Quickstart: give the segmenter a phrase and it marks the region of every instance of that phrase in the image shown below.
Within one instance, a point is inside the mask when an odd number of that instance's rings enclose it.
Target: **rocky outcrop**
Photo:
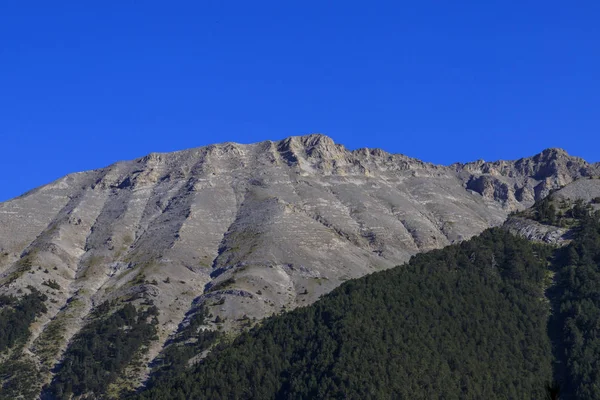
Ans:
[[[506,229],[513,234],[520,236],[532,241],[556,245],[563,245],[569,242],[572,238],[572,233],[569,229],[548,225],[542,224],[527,218],[517,217],[509,217],[503,226]]]
[[[502,161],[490,162],[478,161],[466,164],[454,164],[453,166],[459,174],[467,183],[467,189],[474,190],[486,198],[503,203],[507,208],[515,210],[537,199],[544,198],[553,191],[581,178],[588,178],[600,176],[600,167],[596,164],[590,164],[580,158],[568,155],[563,149],[547,149],[535,156],[514,161]]]

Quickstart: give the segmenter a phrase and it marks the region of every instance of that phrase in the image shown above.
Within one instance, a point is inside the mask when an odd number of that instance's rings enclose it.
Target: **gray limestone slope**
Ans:
[[[94,308],[107,300],[154,303],[160,310],[159,338],[144,357],[149,362],[160,350],[166,339],[201,305],[209,306],[211,314],[221,317],[223,329],[234,329],[244,316],[260,318],[312,302],[344,281],[403,263],[413,255],[471,237],[489,227],[502,224],[510,211],[523,209],[552,191],[580,178],[600,175],[600,166],[569,155],[558,149],[549,149],[533,157],[515,161],[479,162],[439,166],[376,149],[347,150],[324,135],[310,135],[248,145],[228,143],[165,154],[152,154],[134,161],[120,162],[103,169],[70,175],[0,205],[0,294],[17,294],[31,284],[49,295],[48,313],[37,322],[27,348],[31,357],[50,368],[60,357],[71,337],[81,328]],[[44,284],[52,280],[61,287],[54,290]]]

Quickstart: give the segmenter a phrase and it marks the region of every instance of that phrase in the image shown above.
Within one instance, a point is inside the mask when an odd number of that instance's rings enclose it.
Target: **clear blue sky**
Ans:
[[[51,1],[5,0],[0,3],[0,201],[72,172],[102,167],[116,161],[138,157],[153,151],[170,151],[225,141],[246,143],[316,132],[324,133],[350,148],[376,147],[442,164],[477,159],[513,159],[534,154],[548,147],[561,147],[590,161],[600,161],[600,2],[596,1],[295,1],[131,1]]]

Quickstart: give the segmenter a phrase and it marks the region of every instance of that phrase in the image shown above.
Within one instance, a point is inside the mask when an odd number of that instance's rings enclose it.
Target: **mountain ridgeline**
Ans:
[[[374,149],[349,151],[321,134],[247,145],[229,143],[167,154],[155,154],[95,171],[73,174],[0,205],[0,391],[0,399],[137,398],[454,398],[542,398],[548,382],[559,381],[563,395],[598,399],[595,346],[595,275],[599,259],[595,248],[600,190],[600,168],[555,148],[518,161],[482,162],[439,166]]]

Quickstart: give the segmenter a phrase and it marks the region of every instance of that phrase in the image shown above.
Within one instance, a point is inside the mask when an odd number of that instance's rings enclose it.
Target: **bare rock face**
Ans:
[[[225,330],[237,328],[239,319],[263,317],[308,304],[346,280],[403,263],[413,255],[471,237],[489,227],[502,224],[510,211],[527,207],[550,192],[582,177],[600,175],[600,168],[555,148],[519,161],[476,162],[442,167],[377,149],[347,150],[324,135],[310,135],[248,145],[227,143],[166,154],[152,154],[133,161],[117,163],[101,170],[72,174],[0,205],[0,294],[19,295],[30,284],[48,295],[48,313],[33,327],[34,333],[26,348],[34,359],[50,367],[57,362],[71,337],[82,327],[91,311],[107,300],[138,303],[152,301],[160,311],[159,339],[149,350],[145,360],[150,363],[170,335],[200,306],[207,306]],[[47,327],[60,324],[62,332],[50,348],[45,337]],[[61,289],[51,289],[45,283],[56,280]]]
[[[571,240],[572,233],[569,229],[539,223],[530,219],[518,217],[510,217],[502,227],[515,235],[523,237],[531,241],[557,245],[562,245]]]
[[[581,200],[586,203],[591,203],[592,207],[596,208],[600,207],[600,179],[581,179],[571,183],[551,194],[551,199],[555,201],[570,200],[570,201]]]
[[[507,207],[515,210],[537,199],[544,198],[551,192],[583,177],[593,177],[600,174],[598,164],[589,164],[580,158],[569,156],[563,149],[548,149],[533,157],[521,159],[516,161],[499,161],[488,163],[481,161],[465,164],[453,164],[457,171],[467,182],[467,189],[480,193],[483,197],[500,202]]]

